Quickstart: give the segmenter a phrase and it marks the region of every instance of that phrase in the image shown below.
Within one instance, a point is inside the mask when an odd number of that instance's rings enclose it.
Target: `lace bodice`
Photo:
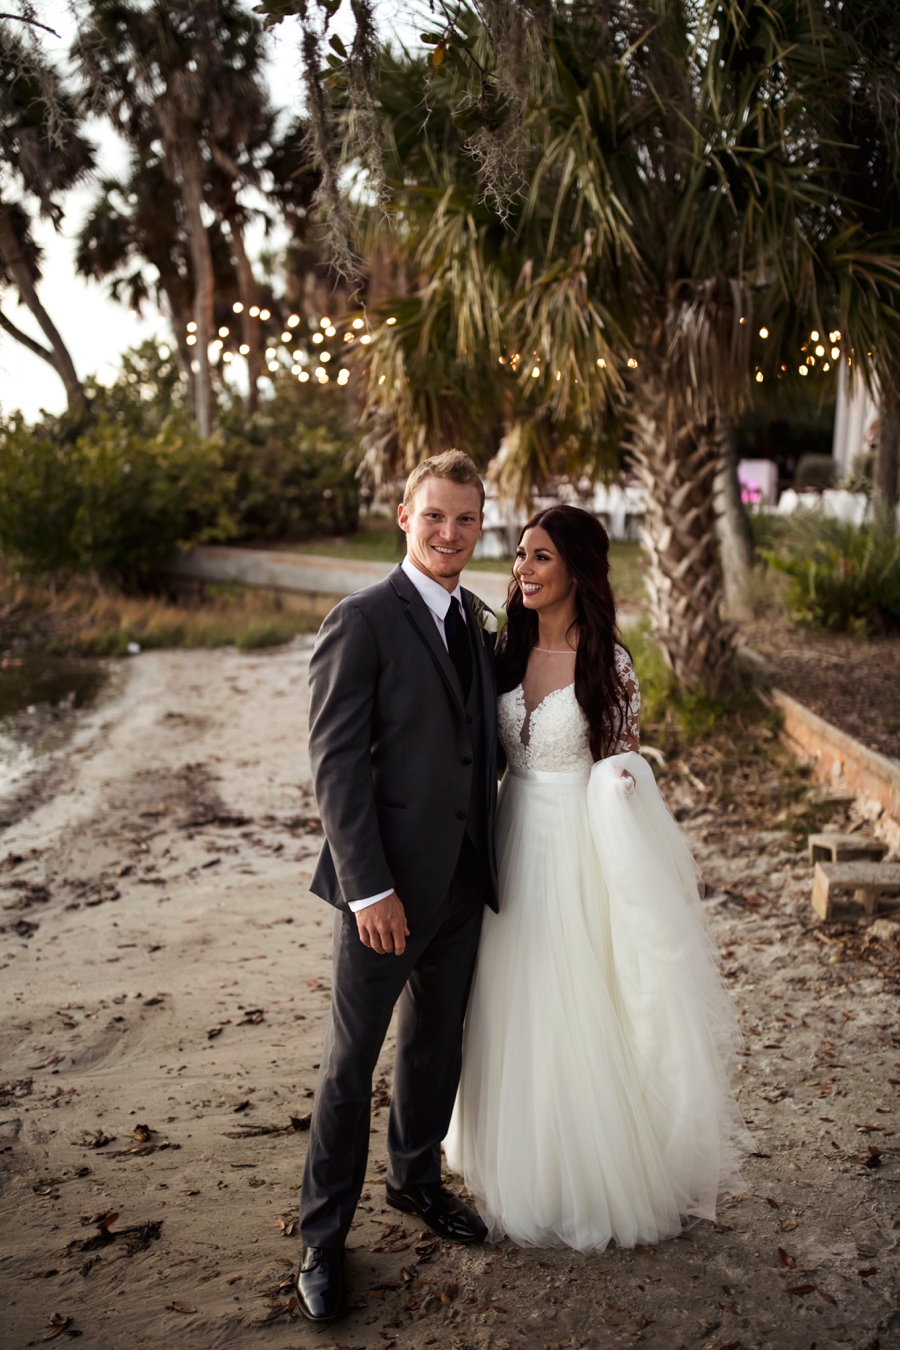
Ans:
[[[509,765],[553,772],[570,772],[590,768],[592,763],[587,720],[575,697],[574,683],[567,683],[548,693],[528,714],[522,684],[500,696],[498,702],[499,735]],[[638,749],[640,698],[639,687],[631,660],[623,647],[616,646],[616,667],[628,694],[629,704],[622,733],[615,748],[616,752]],[[523,738],[527,718],[527,736]]]

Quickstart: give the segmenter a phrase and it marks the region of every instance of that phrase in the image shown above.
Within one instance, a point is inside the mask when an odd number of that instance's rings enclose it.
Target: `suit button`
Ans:
[[[457,811],[457,819],[460,821],[465,821],[467,817],[467,813],[464,811]]]
[[[473,758],[470,756],[463,756],[461,762],[463,765],[468,766],[473,763]]]

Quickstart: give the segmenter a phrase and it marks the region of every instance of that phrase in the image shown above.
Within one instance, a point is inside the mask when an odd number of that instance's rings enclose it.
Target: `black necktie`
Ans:
[[[444,625],[449,654],[456,669],[463,692],[464,700],[468,698],[472,680],[472,657],[465,622],[458,599],[452,596],[449,609],[444,620]]]

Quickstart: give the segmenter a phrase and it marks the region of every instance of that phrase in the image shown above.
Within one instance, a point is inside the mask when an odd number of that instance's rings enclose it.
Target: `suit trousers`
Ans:
[[[364,1183],[368,1156],[373,1072],[399,999],[393,1092],[388,1127],[388,1181],[393,1187],[441,1181],[440,1145],[449,1125],[460,1075],[463,1022],[476,958],[485,901],[491,890],[486,863],[466,835],[449,890],[432,920],[412,927],[403,956],[377,954],[360,941],[355,914],[338,910],[334,928],[332,1002],[319,1074],[300,1203],[300,1230],[306,1246],[340,1247],[344,1244]]]

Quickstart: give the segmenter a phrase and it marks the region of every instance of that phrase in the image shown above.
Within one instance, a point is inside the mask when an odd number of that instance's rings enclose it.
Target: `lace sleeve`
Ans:
[[[617,646],[615,656],[617,672],[623,682],[628,698],[628,705],[622,730],[617,742],[614,753],[622,753],[628,751],[639,751],[639,718],[641,703],[639,686],[631,658],[622,646]]]

